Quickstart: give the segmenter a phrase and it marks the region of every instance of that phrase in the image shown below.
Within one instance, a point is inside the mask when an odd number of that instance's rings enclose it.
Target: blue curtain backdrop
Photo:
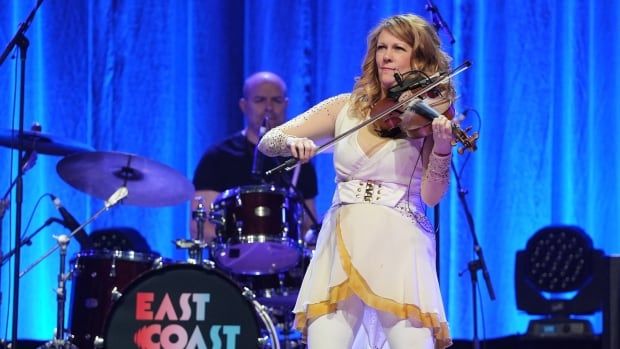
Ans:
[[[169,165],[190,179],[203,149],[243,126],[237,103],[244,77],[257,70],[274,70],[289,83],[291,117],[324,98],[350,90],[359,71],[367,33],[382,17],[411,11],[430,19],[422,1],[374,1],[266,0],[186,1],[48,0],[43,3],[26,35],[31,40],[27,58],[25,126],[40,121],[45,133],[87,144],[98,150],[129,152]],[[489,338],[524,332],[530,317],[516,310],[513,278],[515,254],[538,228],[551,223],[575,224],[584,228],[597,246],[609,254],[620,253],[618,186],[620,152],[616,151],[619,109],[620,3],[570,0],[509,1],[435,0],[457,39],[451,46],[442,32],[446,50],[453,55],[455,64],[471,59],[473,67],[458,77],[458,111],[468,111],[466,122],[480,129],[479,150],[471,156],[455,156],[480,241],[498,298],[491,303],[483,283],[479,287],[484,329],[480,334]],[[472,238],[453,182],[449,195],[441,202],[440,278],[454,337],[472,338],[472,314],[470,276],[459,274],[473,257]],[[81,222],[101,208],[103,202],[72,188],[55,172],[59,156],[40,155],[37,164],[24,177],[23,228],[32,214],[31,232],[57,212],[46,197],[35,211],[36,201],[45,193],[54,193]],[[176,250],[170,241],[188,236],[188,204],[159,208],[119,206],[104,214],[85,230],[115,226],[134,226],[144,234],[153,248],[169,259],[183,260],[184,253]],[[55,286],[59,260],[55,253],[21,279],[19,338],[51,339],[55,325]],[[9,58],[0,68],[0,129],[17,129],[18,58]],[[7,0],[0,2],[0,44],[3,50],[36,1]],[[51,235],[65,232],[61,226],[54,225],[42,231],[22,253],[22,270],[56,244]],[[327,210],[334,185],[329,153],[314,159],[319,175],[319,212]],[[1,281],[0,337],[10,337],[11,263],[2,268]],[[16,172],[16,150],[0,148],[0,188],[4,194]],[[15,208],[14,204],[2,219],[2,252],[7,253],[14,242]],[[75,243],[70,244],[69,257],[78,251]],[[600,332],[600,317],[594,319]]]

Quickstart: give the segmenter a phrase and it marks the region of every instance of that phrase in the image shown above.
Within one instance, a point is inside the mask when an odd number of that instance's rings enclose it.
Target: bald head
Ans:
[[[279,125],[285,121],[285,116],[288,103],[288,99],[286,96],[286,83],[277,75],[270,72],[258,72],[248,77],[245,81],[243,88],[243,96],[239,102],[240,108],[244,114],[246,122],[246,135],[252,143],[256,143],[261,125],[263,125],[270,129]]]
[[[267,83],[276,85],[281,89],[283,97],[287,95],[287,88],[286,84],[281,77],[271,72],[266,71],[262,71],[253,74],[246,79],[243,86],[243,97],[248,98],[254,88],[258,85]]]

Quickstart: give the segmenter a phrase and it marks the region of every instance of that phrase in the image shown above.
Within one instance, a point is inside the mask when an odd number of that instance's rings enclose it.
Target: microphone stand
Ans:
[[[446,30],[446,34],[449,36],[451,45],[452,43],[453,45],[456,41],[453,34],[445,21],[441,15],[438,9],[431,0],[426,0],[427,3],[425,7],[427,11],[431,13],[433,24],[437,32],[442,28]]]
[[[25,34],[43,0],[38,0],[36,4],[25,21],[20,24],[17,32],[10,41],[3,52],[0,56],[0,66],[5,61],[11,51],[17,46],[20,50],[20,80],[19,99],[18,158],[19,162],[16,186],[16,194],[15,241],[15,246],[20,246],[23,196],[23,183],[22,178],[23,174],[24,132],[25,106],[25,80],[27,49],[29,45],[29,41]],[[12,323],[12,348],[17,348],[18,326],[19,294],[19,284],[20,252],[18,248],[15,254],[13,292]]]
[[[475,230],[473,218],[468,206],[465,196],[468,192],[462,188],[458,174],[453,161],[451,161],[451,166],[456,182],[459,198],[465,213],[472,237],[474,248],[477,258],[468,263],[468,269],[470,274],[472,290],[473,322],[473,349],[479,349],[480,345],[478,336],[477,313],[477,295],[476,293],[478,280],[477,275],[477,271],[481,269],[491,301],[496,299],[494,290],[491,282],[490,277],[483,255],[482,249],[479,244]]]
[[[31,234],[20,241],[20,245],[16,247],[9,252],[0,259],[0,266],[3,266],[16,252],[16,250],[20,249],[25,245],[31,245],[32,239],[36,235],[42,230],[53,223],[58,223],[62,225],[63,221],[55,217],[51,217],[46,220],[43,225],[42,225],[36,230]]]
[[[113,193],[108,200],[105,201],[104,207],[103,207],[87,220],[72,231],[68,237],[70,239],[81,230],[92,222],[100,216],[104,212],[108,210],[117,204],[128,195],[128,191],[126,187],[122,186]],[[58,244],[57,246],[49,250],[42,256],[36,260],[23,271],[17,275],[21,278],[28,272],[59,248]]]

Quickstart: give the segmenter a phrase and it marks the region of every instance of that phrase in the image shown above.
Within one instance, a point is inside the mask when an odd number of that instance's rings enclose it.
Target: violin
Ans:
[[[432,135],[432,120],[442,114],[451,121],[455,115],[455,110],[450,98],[444,96],[446,88],[439,84],[423,93],[419,93],[415,90],[421,90],[433,83],[440,74],[430,77],[420,74],[404,79],[395,74],[397,84],[388,91],[388,97],[379,100],[372,108],[370,114],[375,115],[387,114],[373,122],[373,129],[377,135],[393,139],[408,138],[416,139]],[[452,123],[452,132],[455,138],[452,145],[459,143],[463,146],[457,150],[460,155],[466,150],[473,151],[477,150],[476,142],[479,137],[478,132],[468,135],[472,127],[468,127],[464,130],[456,123]],[[400,106],[395,108],[396,104]]]
[[[452,71],[439,74],[434,78],[427,78],[427,81],[403,81],[390,91],[389,97],[376,103],[371,112],[371,117],[335,137],[317,148],[316,155],[321,153],[336,143],[362,128],[371,124],[380,125],[374,127],[387,132],[397,127],[411,138],[420,138],[432,134],[431,120],[438,116],[437,111],[425,104],[413,100],[425,94],[430,98],[438,91],[432,92],[436,87],[470,67],[472,62],[466,61]],[[472,151],[477,150],[476,143],[478,136],[477,132],[470,136],[465,132],[457,124],[453,124],[452,130],[456,140],[464,146],[457,151],[462,154],[466,148]],[[289,171],[297,166],[300,161],[295,158],[290,158],[279,165],[265,172],[266,177],[282,171]],[[416,112],[404,114],[413,116],[423,114],[428,115],[421,122],[422,127],[409,127],[415,122],[409,120],[409,116],[405,119],[403,115],[404,111],[403,107],[408,108],[413,107]],[[448,109],[453,109],[448,115],[455,116],[451,101],[448,98]],[[384,123],[378,122],[385,118],[393,120]]]

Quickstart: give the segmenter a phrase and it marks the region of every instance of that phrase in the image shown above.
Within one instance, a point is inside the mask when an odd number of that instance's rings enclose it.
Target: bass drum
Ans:
[[[233,281],[219,271],[203,266],[188,264],[177,264],[168,266],[145,273],[132,284],[115,304],[106,322],[102,347],[110,349],[131,348],[250,348],[280,348],[277,331],[264,307],[250,297],[251,291],[242,289]]]

